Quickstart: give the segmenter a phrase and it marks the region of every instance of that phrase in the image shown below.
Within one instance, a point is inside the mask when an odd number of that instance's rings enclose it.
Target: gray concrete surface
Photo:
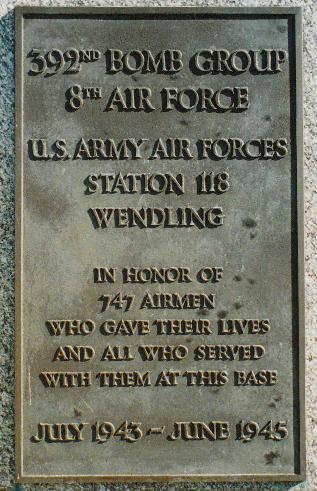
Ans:
[[[317,284],[316,273],[317,251],[316,241],[317,229],[317,167],[315,163],[316,153],[316,110],[315,97],[317,86],[315,74],[316,70],[317,8],[317,0],[259,0],[255,1],[241,0],[188,1],[160,0],[148,0],[143,2],[119,0],[113,1],[91,0],[44,0],[40,1],[24,0],[0,0],[0,190],[0,242],[1,246],[0,261],[0,489],[31,490],[116,490],[173,491],[234,490],[238,491],[261,490],[317,490],[317,417],[316,410],[317,388],[317,337],[315,329],[317,316]],[[87,485],[70,484],[64,485],[35,485],[23,486],[14,484],[14,284],[14,178],[15,174],[14,147],[14,19],[13,9],[16,5],[69,6],[135,6],[139,5],[158,6],[302,6],[304,13],[304,117],[305,127],[304,134],[305,166],[305,255],[306,277],[306,415],[307,437],[307,482],[298,485],[269,483],[257,484],[181,484]]]

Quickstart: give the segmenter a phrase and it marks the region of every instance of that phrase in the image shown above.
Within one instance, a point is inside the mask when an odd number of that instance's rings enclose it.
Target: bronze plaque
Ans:
[[[134,480],[301,480],[304,474],[303,380],[302,153],[301,88],[301,25],[299,9],[170,9],[36,8],[17,9],[17,408],[17,477],[20,482]]]

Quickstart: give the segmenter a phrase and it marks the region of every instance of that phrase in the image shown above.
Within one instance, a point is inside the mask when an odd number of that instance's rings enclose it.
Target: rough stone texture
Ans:
[[[0,0],[0,191],[0,242],[1,246],[0,261],[0,358],[0,489],[31,490],[91,490],[98,491],[115,490],[174,491],[189,490],[194,491],[213,490],[218,491],[281,490],[317,490],[317,377],[317,349],[315,329],[317,318],[317,280],[316,275],[317,239],[317,168],[315,164],[317,143],[315,95],[317,87],[317,82],[314,76],[317,29],[317,8],[316,0],[201,0],[192,1],[164,0],[148,0],[143,2],[122,0],[111,1],[95,0],[44,0],[40,1],[24,0]],[[179,6],[302,6],[304,10],[304,114],[305,128],[304,132],[305,168],[305,258],[306,280],[306,414],[307,436],[307,481],[299,485],[270,483],[256,484],[202,484],[135,484],[107,485],[95,484],[35,485],[23,486],[14,484],[14,293],[14,178],[15,174],[14,151],[14,17],[13,10],[16,5],[71,6]]]

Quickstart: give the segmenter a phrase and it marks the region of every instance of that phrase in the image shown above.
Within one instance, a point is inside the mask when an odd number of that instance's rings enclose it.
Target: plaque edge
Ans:
[[[114,14],[126,14],[141,13],[153,15],[158,14],[180,14],[184,13],[189,14],[204,14],[208,13],[218,15],[224,14],[225,15],[231,14],[254,15],[254,14],[276,16],[281,15],[290,16],[288,15],[300,16],[303,9],[299,6],[295,7],[286,6],[286,7],[273,6],[269,7],[208,7],[182,6],[176,7],[172,6],[162,7],[149,7],[145,6],[127,7],[129,6],[115,7],[87,6],[82,7],[74,6],[58,6],[54,7],[42,6],[32,6],[16,5],[14,9],[19,16],[30,15],[54,15],[58,14],[65,15],[69,15]]]
[[[23,181],[22,177],[23,171],[22,149],[23,137],[23,117],[22,106],[23,96],[22,91],[23,87],[22,80],[22,47],[23,13],[21,7],[15,8],[15,113],[15,172],[16,176],[15,189],[15,399],[14,403],[15,419],[15,439],[16,479],[18,483],[23,473],[22,442],[22,354],[22,256],[23,248],[22,241],[23,237],[22,230],[23,189],[22,188]]]
[[[234,483],[249,482],[259,483],[280,482],[292,482],[297,483],[305,481],[305,473],[299,474],[239,474],[233,475],[213,474],[178,474],[172,475],[154,474],[126,475],[122,474],[114,475],[94,475],[90,476],[84,475],[25,475],[19,474],[16,479],[17,483],[60,483],[64,482],[89,483],[115,483],[160,482],[176,483],[195,482],[230,482]]]
[[[296,139],[297,153],[296,157],[297,169],[297,209],[298,259],[297,263],[298,285],[298,313],[299,329],[298,338],[299,342],[298,351],[298,358],[299,372],[298,376],[299,392],[299,398],[298,403],[300,427],[299,449],[300,453],[299,460],[300,470],[299,475],[302,475],[302,480],[306,480],[306,418],[305,395],[306,391],[305,384],[305,286],[305,257],[304,253],[305,247],[304,216],[304,140],[303,85],[303,8],[297,7],[294,12],[295,32],[296,53],[295,57],[296,65]]]

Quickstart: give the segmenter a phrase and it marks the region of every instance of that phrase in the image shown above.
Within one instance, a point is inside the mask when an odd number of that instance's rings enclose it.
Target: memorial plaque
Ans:
[[[17,377],[17,478],[20,482],[136,480],[301,480],[304,475],[303,382],[302,152],[301,89],[301,25],[299,9],[164,9],[36,8],[17,9]]]

